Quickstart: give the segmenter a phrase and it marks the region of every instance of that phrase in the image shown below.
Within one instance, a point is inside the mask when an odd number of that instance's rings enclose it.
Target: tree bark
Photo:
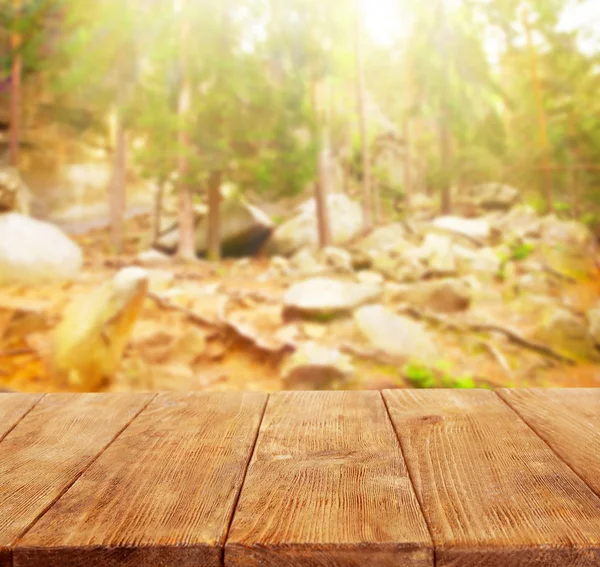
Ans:
[[[451,213],[452,203],[451,186],[452,182],[451,165],[451,146],[449,126],[449,107],[446,99],[449,82],[447,65],[444,65],[442,72],[440,91],[441,98],[440,102],[438,120],[438,130],[440,149],[441,183],[441,195],[440,206],[441,214],[447,214]],[[446,49],[448,32],[447,29],[447,17],[444,5],[444,0],[439,3],[440,19],[440,31],[442,48]]]
[[[158,185],[154,203],[153,220],[153,244],[157,243],[160,237],[161,228],[162,210],[162,206],[164,194],[165,186],[166,182],[162,179],[158,181]]]
[[[404,148],[404,166],[403,170],[404,178],[405,200],[407,207],[410,207],[412,203],[413,189],[411,154],[411,139],[410,118],[406,115],[403,126]]]
[[[356,1],[355,37],[354,39],[355,47],[356,79],[357,106],[360,128],[362,159],[362,165],[363,205],[364,227],[365,231],[371,230],[373,226],[373,198],[371,180],[371,164],[366,111],[366,95],[364,81],[364,68],[362,46],[362,36],[360,12],[360,2]]]
[[[184,10],[179,15],[181,19],[180,40],[180,66],[183,79],[179,94],[178,109],[178,149],[179,153],[178,162],[179,202],[179,237],[178,256],[181,260],[188,261],[195,259],[195,223],[193,205],[193,194],[189,182],[189,165],[190,139],[188,131],[188,122],[191,105],[191,82],[188,74],[187,63],[185,55],[186,51],[188,30]]]
[[[207,250],[207,258],[211,261],[217,261],[221,259],[221,217],[220,213],[222,172],[216,171],[211,173],[208,182],[208,195]]]
[[[9,160],[12,167],[19,167],[20,129],[21,99],[22,63],[22,56],[20,52],[21,44],[21,36],[16,32],[11,35],[12,58],[11,81],[10,113],[9,152]],[[14,0],[13,5],[16,19],[20,10],[21,0]]]
[[[527,43],[530,60],[532,86],[535,97],[538,122],[538,132],[542,157],[543,182],[542,189],[542,197],[545,201],[546,208],[546,212],[550,213],[553,209],[552,180],[546,117],[544,109],[543,98],[543,93],[539,75],[537,56],[533,43],[528,11],[525,7],[522,12],[522,22],[526,32]]]
[[[127,158],[127,140],[126,131],[123,123],[122,108],[117,108],[116,113],[114,163],[113,177],[110,187],[109,201],[111,228],[111,242],[114,249],[117,254],[122,253],[123,247],[123,230],[126,202],[126,180]]]
[[[330,220],[328,206],[329,180],[329,157],[327,148],[323,148],[320,152],[318,157],[317,178],[315,186],[315,193],[319,243],[320,247],[324,248],[331,245],[332,241]]]

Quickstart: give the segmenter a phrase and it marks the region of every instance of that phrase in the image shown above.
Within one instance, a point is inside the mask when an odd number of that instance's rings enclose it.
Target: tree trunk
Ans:
[[[407,207],[410,208],[412,203],[413,189],[411,153],[410,117],[406,116],[404,122],[403,128],[404,146],[404,158],[403,171],[404,179],[405,201]]]
[[[441,177],[441,199],[440,206],[441,214],[447,215],[451,213],[452,206],[451,185],[451,159],[450,136],[447,124],[448,124],[446,103],[442,103],[439,120],[440,161],[442,174]]]
[[[10,164],[14,167],[19,167],[20,127],[21,99],[22,63],[22,56],[20,52],[21,44],[21,36],[17,33],[13,33],[11,38],[12,56],[11,85],[10,108],[9,156]],[[20,10],[20,0],[14,0],[13,4],[16,18]]]
[[[365,231],[371,230],[373,226],[373,199],[371,181],[371,166],[366,109],[366,95],[364,81],[361,20],[359,13],[360,9],[360,2],[356,1],[355,40],[356,85],[357,101],[357,105],[360,129],[362,156],[362,166],[363,204],[364,226]]]
[[[116,119],[115,128],[113,179],[110,185],[109,204],[111,228],[111,242],[115,253],[120,254],[123,250],[123,229],[126,201],[126,176],[127,160],[126,131],[123,123],[122,110],[118,108],[115,114]]]
[[[209,261],[217,261],[221,259],[221,217],[220,213],[222,172],[216,171],[211,173],[208,182],[208,196],[207,257]]]
[[[522,22],[526,32],[527,43],[530,60],[532,87],[535,95],[536,107],[538,122],[538,130],[542,160],[543,177],[542,196],[545,201],[546,208],[546,212],[550,213],[553,209],[552,180],[546,117],[543,102],[543,95],[538,68],[537,55],[533,44],[531,30],[527,8],[522,11]]]
[[[193,206],[193,193],[189,183],[189,165],[190,139],[188,131],[188,122],[191,105],[191,85],[185,56],[186,52],[188,32],[185,11],[179,14],[181,19],[180,40],[180,66],[182,78],[182,83],[180,88],[178,106],[178,149],[179,153],[178,160],[179,200],[179,236],[178,257],[185,262],[195,259],[195,222]]]
[[[320,152],[318,157],[317,178],[315,186],[316,211],[317,216],[319,243],[320,247],[323,248],[331,245],[332,241],[330,220],[328,206],[329,180],[329,157],[327,148],[323,148]]]
[[[162,179],[158,181],[158,185],[156,194],[155,198],[153,216],[153,244],[157,243],[160,237],[161,229],[162,210],[162,206],[164,195],[166,181]]]

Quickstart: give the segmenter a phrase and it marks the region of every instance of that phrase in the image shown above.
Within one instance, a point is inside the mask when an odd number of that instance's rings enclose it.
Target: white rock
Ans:
[[[482,219],[474,219],[451,216],[443,216],[435,219],[432,224],[436,228],[484,241],[491,237],[491,227],[489,221]]]
[[[373,347],[392,356],[396,356],[411,360],[433,363],[439,358],[439,352],[430,334],[423,325],[407,317],[397,315],[381,305],[369,305],[362,307],[355,311],[354,318],[359,330],[369,341]]]
[[[306,247],[315,249],[318,245],[318,232],[315,199],[310,199],[301,205],[296,216],[277,227],[268,245],[268,250],[273,253],[288,256],[292,255],[301,248]],[[362,210],[359,204],[351,200],[344,194],[329,194],[328,203],[333,244],[338,245],[348,241],[359,234],[363,226],[363,219]]]
[[[326,388],[336,381],[346,379],[352,376],[354,372],[350,357],[333,348],[323,346],[313,342],[308,342],[301,344],[282,369],[282,378],[287,388],[312,390]]]
[[[53,225],[16,213],[0,214],[0,284],[35,284],[68,280],[74,278],[80,270],[83,259],[81,249],[59,229]]]
[[[335,247],[326,247],[320,252],[325,263],[336,271],[344,273],[352,272],[352,257],[350,253],[343,249]]]
[[[296,283],[290,287],[284,296],[284,311],[310,315],[322,315],[327,316],[350,311],[368,302],[377,300],[381,294],[382,290],[380,286],[369,285],[324,278],[315,278]]]

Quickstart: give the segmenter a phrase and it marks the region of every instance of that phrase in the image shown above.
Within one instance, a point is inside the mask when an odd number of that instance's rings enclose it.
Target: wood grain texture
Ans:
[[[42,396],[41,394],[0,394],[0,442],[31,409],[39,401]]]
[[[538,389],[516,390],[501,389],[497,392],[552,449],[600,496],[600,389]]]
[[[401,443],[412,479],[435,544],[437,567],[597,567],[600,563],[600,500],[499,397],[490,391],[440,390],[416,391],[384,391],[384,396]]]
[[[216,393],[160,394],[16,546],[14,552],[14,567],[210,567],[222,565],[222,548],[252,451],[267,398],[266,394]]]
[[[144,407],[151,400],[152,394],[55,394],[45,396],[17,425],[0,444],[0,566],[10,565],[11,547],[20,536],[55,502],[83,471],[114,439]]]
[[[380,394],[376,392],[286,392],[271,395],[225,549],[225,567],[278,567],[282,566],[309,567],[431,567],[433,563],[431,540],[407,473],[400,449]]]

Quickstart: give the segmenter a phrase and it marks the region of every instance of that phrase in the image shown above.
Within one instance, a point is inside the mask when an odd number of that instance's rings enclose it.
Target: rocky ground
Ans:
[[[168,255],[146,249],[151,220],[144,216],[129,221],[127,255],[111,257],[106,231],[99,230],[74,237],[83,252],[82,267],[63,281],[32,284],[26,280],[0,282],[0,387],[26,391],[71,390],[138,390],[372,388],[403,387],[600,386],[600,291],[594,239],[584,225],[552,216],[542,217],[526,206],[508,202],[466,210],[469,216],[435,217],[426,207],[361,237],[353,212],[361,209],[342,195],[336,195],[337,209],[346,211],[333,219],[337,246],[320,251],[314,250],[315,233],[306,228],[313,217],[308,204],[279,227],[266,245],[258,239],[272,255],[180,266]],[[6,213],[0,216],[0,266],[7,275],[7,243],[19,229]],[[61,262],[72,271],[73,251],[66,245]],[[50,262],[48,249],[36,265]],[[144,268],[134,271],[122,276],[123,267]],[[263,215],[251,212],[264,225]]]

